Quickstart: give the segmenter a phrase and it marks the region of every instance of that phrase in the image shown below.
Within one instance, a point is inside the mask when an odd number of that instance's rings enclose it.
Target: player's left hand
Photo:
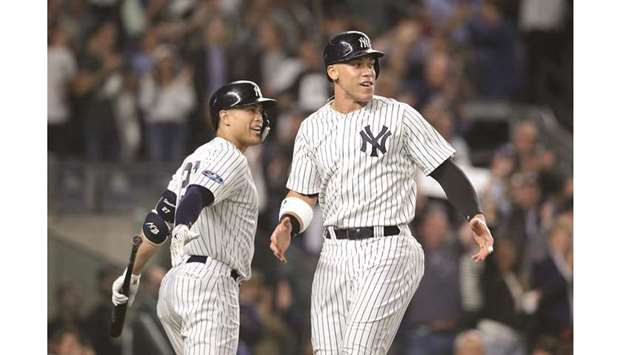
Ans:
[[[479,247],[480,248],[479,252],[472,256],[472,259],[477,263],[485,260],[486,258],[493,250],[494,239],[491,235],[490,231],[486,224],[486,221],[483,215],[479,213],[470,219],[469,224],[473,232],[473,236],[474,240]]]
[[[288,262],[287,261],[285,255],[286,250],[289,248],[291,240],[292,226],[289,217],[285,217],[276,227],[273,232],[270,239],[271,241],[270,248],[274,254],[277,259],[284,263]]]
[[[130,307],[133,303],[139,286],[140,279],[140,275],[136,275],[132,274],[131,277],[129,291],[129,297],[121,293],[124,279],[127,269],[113,282],[112,289],[112,303],[116,306],[129,302],[128,304]]]
[[[171,262],[173,267],[180,265],[183,261],[184,249],[184,245],[200,236],[196,233],[191,231],[188,226],[183,224],[179,224],[174,228],[172,232],[170,248],[171,252]]]

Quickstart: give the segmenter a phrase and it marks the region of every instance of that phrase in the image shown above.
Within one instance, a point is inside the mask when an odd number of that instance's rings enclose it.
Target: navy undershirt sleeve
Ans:
[[[176,211],[175,223],[176,225],[183,224],[190,226],[196,221],[203,208],[207,207],[213,203],[214,199],[213,193],[203,186],[197,185],[190,185],[187,189]]]

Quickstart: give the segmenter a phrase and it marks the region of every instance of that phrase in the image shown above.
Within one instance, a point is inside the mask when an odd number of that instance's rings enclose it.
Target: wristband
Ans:
[[[287,197],[282,201],[279,216],[279,221],[287,214],[295,218],[291,219],[296,221],[300,224],[299,229],[299,233],[305,231],[308,227],[313,217],[313,210],[311,206],[300,198],[292,197]]]

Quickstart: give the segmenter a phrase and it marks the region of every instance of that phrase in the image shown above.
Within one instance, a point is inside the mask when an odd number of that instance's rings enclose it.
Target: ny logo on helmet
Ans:
[[[359,37],[360,47],[363,48],[370,48],[370,42],[368,38],[364,37]]]
[[[260,98],[261,96],[262,98],[262,95],[259,87],[258,86],[254,86],[254,91],[256,95],[256,97]]]
[[[386,153],[386,142],[388,137],[392,135],[391,131],[388,130],[389,127],[383,126],[380,132],[375,137],[371,130],[369,124],[363,130],[359,132],[362,138],[362,144],[361,151],[365,153],[367,147],[367,143],[372,146],[371,157],[378,157],[377,150],[384,154]]]

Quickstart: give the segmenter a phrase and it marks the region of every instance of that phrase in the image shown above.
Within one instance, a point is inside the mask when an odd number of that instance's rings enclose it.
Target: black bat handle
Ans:
[[[128,302],[113,307],[110,332],[110,337],[118,337],[122,333]],[[132,240],[132,245],[127,271],[124,278],[121,293],[129,297],[129,293],[131,278],[134,266],[136,254],[140,244],[141,244],[142,240],[140,236],[134,236]]]

